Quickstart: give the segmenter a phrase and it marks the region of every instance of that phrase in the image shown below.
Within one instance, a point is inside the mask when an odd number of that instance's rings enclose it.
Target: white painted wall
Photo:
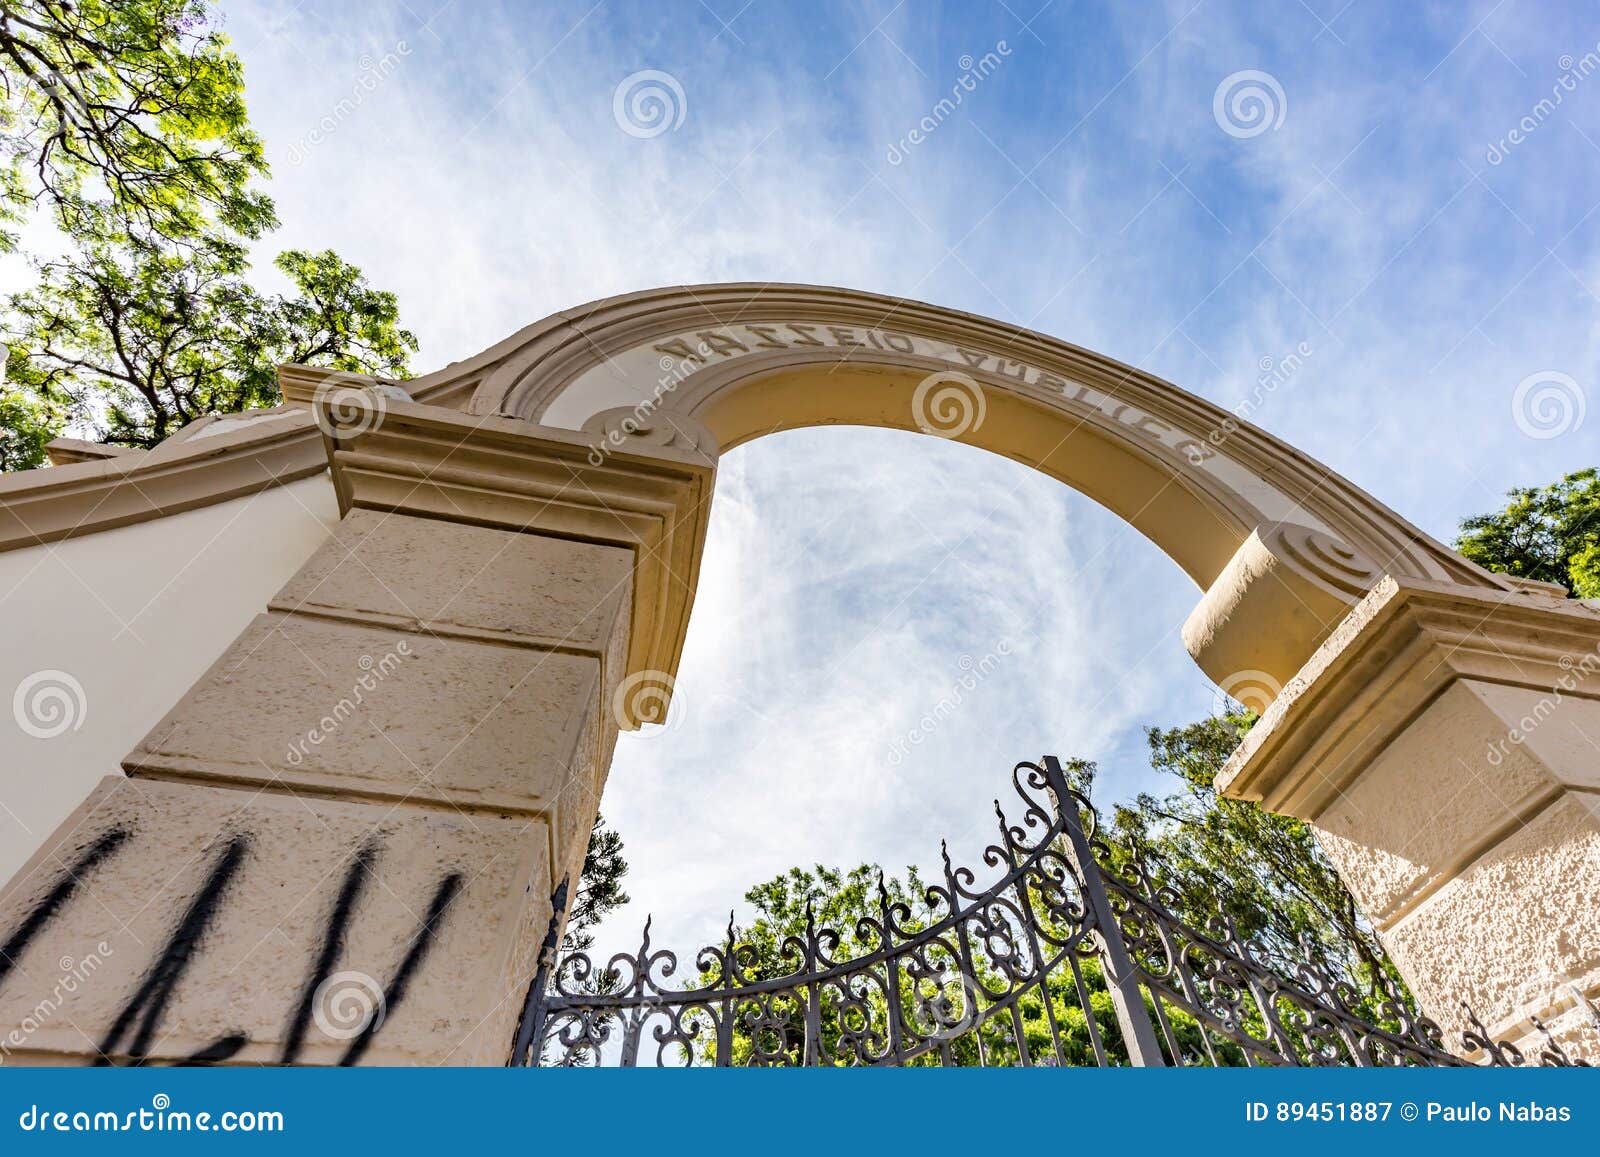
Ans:
[[[171,707],[332,531],[338,519],[335,495],[326,473],[224,503],[86,536],[0,553],[0,885],[10,878],[105,775],[120,774],[120,761]],[[69,714],[49,716],[50,687],[64,690],[53,705]],[[61,671],[71,679],[40,675]]]

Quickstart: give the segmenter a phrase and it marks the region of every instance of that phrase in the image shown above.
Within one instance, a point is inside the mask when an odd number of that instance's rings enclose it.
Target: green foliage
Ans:
[[[395,295],[370,287],[361,272],[332,252],[285,251],[274,262],[294,287],[292,293],[264,294],[248,281],[247,245],[277,225],[271,200],[250,183],[267,172],[260,142],[247,123],[241,63],[209,24],[203,0],[89,0],[75,4],[28,0],[0,8],[0,222],[16,222],[43,203],[71,243],[67,253],[33,262],[37,282],[7,299],[2,338],[10,347],[3,469],[39,465],[44,441],[63,426],[103,442],[148,449],[198,417],[277,403],[276,365],[297,362],[377,375],[402,375],[417,342],[399,323]]]
[[[0,36],[0,220],[18,221],[43,201],[66,233],[110,238],[130,234],[176,240],[197,238],[210,223],[254,239],[276,225],[271,199],[248,186],[267,171],[261,141],[249,128],[244,101],[242,66],[221,34],[208,28],[208,5],[202,0],[6,0]],[[0,251],[15,244],[15,233],[0,238]]]
[[[1462,522],[1457,548],[1464,556],[1492,571],[1565,586],[1572,595],[1581,598],[1600,597],[1600,470],[1591,468],[1570,474],[1546,487],[1512,489],[1507,505],[1499,511],[1470,517]]]
[[[63,421],[62,416],[29,391],[15,389],[7,385],[7,377],[0,377],[0,472],[33,468],[45,463],[45,444],[56,436]],[[14,356],[21,371],[26,371],[27,361],[24,355],[13,355],[4,347],[0,347],[0,354],[9,363]]]
[[[630,897],[622,890],[621,881],[630,869],[622,854],[623,846],[620,834],[607,826],[603,816],[597,815],[592,827],[578,889],[572,903],[561,947],[563,951],[585,951],[593,944],[592,930],[609,912],[629,902]]]
[[[1219,797],[1213,781],[1256,718],[1244,711],[1169,729],[1147,728],[1152,766],[1177,782],[1177,790],[1163,795],[1142,794],[1131,804],[1113,808],[1105,832],[1116,862],[1137,859],[1176,896],[1175,912],[1198,930],[1214,919],[1230,921],[1240,937],[1252,943],[1262,963],[1291,978],[1308,953],[1318,966],[1367,990],[1380,976],[1399,982],[1399,975],[1305,822],[1263,810],[1252,803]]]
[[[973,1021],[991,1008],[991,999],[962,985],[954,948],[958,938],[949,933],[927,942],[916,958],[924,973],[915,976],[911,958],[902,956],[898,965],[897,1017],[909,1036],[942,1038],[943,1044],[910,1061],[910,1067],[1019,1065],[1024,1047],[1030,1064],[1097,1065],[1096,1037],[1111,1064],[1127,1064],[1127,1051],[1098,958],[1080,955],[1076,971],[1064,960],[1050,972],[1044,984],[1025,989],[1011,1009],[984,1016],[974,1031]],[[817,864],[811,871],[797,867],[744,893],[757,915],[750,924],[731,928],[731,942],[750,947],[740,958],[741,982],[794,975],[802,960],[796,948],[823,927],[839,932],[839,941],[827,944],[827,957],[838,963],[867,957],[882,947],[878,933],[892,914],[897,934],[913,935],[930,927],[947,909],[934,901],[915,867],[907,867],[904,877],[882,875],[876,865],[862,864],[847,872]],[[849,987],[855,999],[847,1002],[836,985],[823,985],[817,995],[821,1028],[819,1054],[824,1063],[850,1063],[857,1040],[869,1056],[888,1052],[889,997],[882,965],[867,970]],[[798,1062],[804,1045],[804,1011],[797,1000],[780,997],[769,1011],[748,1000],[734,1008],[731,1066],[745,1066],[779,1053]],[[991,994],[1005,994],[1012,986],[971,935],[967,943],[978,985]],[[1201,1056],[1206,1047],[1200,1024],[1179,1009],[1166,1012],[1177,1045],[1186,1055]],[[1243,1054],[1231,1044],[1218,1046],[1223,1063],[1243,1064]],[[750,1027],[764,1011],[785,1018],[782,1027]],[[1052,928],[1042,912],[1039,921],[1060,940],[1068,939],[1066,930]],[[702,1057],[714,1064],[717,1048],[708,1040]],[[1146,995],[1147,1015],[1155,1016],[1154,1004]]]
[[[1178,785],[1167,795],[1146,794],[1113,810],[1101,832],[1115,870],[1136,861],[1168,888],[1163,901],[1182,922],[1201,933],[1227,920],[1252,944],[1257,962],[1296,982],[1308,952],[1318,965],[1354,988],[1357,1012],[1375,1023],[1386,1023],[1381,995],[1371,995],[1375,980],[1400,987],[1398,974],[1304,823],[1218,796],[1211,783],[1254,719],[1238,714],[1148,733],[1153,766]],[[1127,1054],[1099,959],[1090,951],[1076,957],[1076,970],[1066,961],[972,1031],[973,994],[960,988],[950,934],[924,947],[920,962],[936,975],[916,976],[902,963],[893,997],[881,981],[851,986],[859,1001],[853,1004],[830,985],[819,993],[822,1058],[850,1056],[852,1040],[867,1039],[869,1052],[882,1052],[891,998],[897,1001],[900,1021],[922,1034],[950,1025],[945,1051],[922,1055],[918,1064],[1016,1064],[1024,1046],[1031,1062],[1096,1064],[1096,1036],[1112,1064],[1126,1063]],[[913,867],[901,877],[880,878],[879,868],[864,864],[846,872],[826,867],[795,868],[744,893],[755,919],[730,929],[730,942],[749,945],[740,982],[793,975],[801,962],[794,945],[808,942],[817,927],[836,929],[841,939],[827,953],[836,962],[858,959],[881,949],[877,930],[894,910],[896,927],[908,935],[927,928],[945,912]],[[778,1051],[797,1061],[803,1042],[804,1011],[793,998],[764,1011],[752,1000],[735,1009],[731,1064],[749,1064]],[[1242,1065],[1243,1051],[1169,1003],[1161,1008],[1177,1050],[1190,1062]],[[969,936],[972,969],[983,989],[999,995],[1011,989],[999,965]],[[1076,759],[1066,768],[1075,787],[1087,794],[1093,783],[1095,765]],[[1270,1036],[1258,1012],[1246,1002],[1242,1027],[1263,1040]],[[1036,908],[1036,920],[1059,941],[1069,930],[1051,928],[1048,913]],[[784,1019],[782,1026],[751,1027],[762,1012]],[[1145,992],[1146,1014],[1155,1019],[1154,1001]],[[976,1007],[989,1011],[992,1001],[978,994]],[[720,981],[713,973],[701,985]]]
[[[319,362],[342,370],[402,374],[416,339],[398,325],[394,295],[370,288],[359,271],[332,254],[285,253],[277,262],[294,283],[295,295],[263,295],[245,281],[246,261],[242,246],[208,234],[185,248],[91,244],[80,252],[39,264],[37,285],[10,298],[7,341],[28,355],[13,373],[14,381],[105,442],[148,448],[199,416],[277,403],[276,366],[284,362]]]

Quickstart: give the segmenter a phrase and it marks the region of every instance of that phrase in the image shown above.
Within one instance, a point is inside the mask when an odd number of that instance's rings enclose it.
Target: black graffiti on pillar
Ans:
[[[116,1019],[98,1048],[99,1056],[95,1065],[107,1065],[131,1029],[132,1037],[125,1052],[135,1065],[143,1064],[151,1042],[160,1025],[176,987],[192,961],[232,879],[244,862],[249,845],[249,837],[240,834],[231,838],[214,863],[206,879],[138,989]],[[242,1033],[228,1034],[188,1057],[188,1063],[205,1064],[226,1060],[238,1052],[248,1041]]]
[[[426,915],[414,935],[408,951],[386,989],[386,1008],[391,1014],[403,999],[413,976],[431,949],[444,916],[465,881],[462,873],[450,873],[439,882]],[[352,1042],[339,1062],[341,1066],[354,1066],[366,1052],[382,1021],[375,1015]]]
[[[143,1065],[182,978],[198,952],[250,850],[250,837],[242,834],[230,838],[132,997],[124,1006],[99,1045],[96,1065],[112,1065],[115,1057],[124,1057],[134,1065]],[[329,915],[322,941],[290,1023],[282,1054],[282,1063],[293,1063],[301,1051],[319,988],[333,971],[370,873],[374,870],[383,848],[376,840],[363,845],[352,860]],[[4,980],[24,951],[72,899],[86,876],[132,837],[127,830],[114,829],[98,837],[65,872],[0,947],[0,981]],[[463,886],[465,877],[460,872],[446,875],[438,882],[429,907],[385,991],[384,1009],[390,1014],[402,1002],[414,977],[433,946],[448,910]],[[229,1060],[250,1042],[244,1032],[229,1033],[176,1062],[204,1066]],[[348,1047],[339,1064],[354,1065],[367,1052],[384,1019],[375,1015]]]
[[[39,902],[0,948],[0,984],[4,981],[30,943],[54,918],[78,890],[84,876],[113,854],[131,836],[127,830],[112,829],[98,837],[59,878],[48,894]]]
[[[281,1056],[281,1063],[293,1064],[297,1059],[313,1015],[318,989],[332,972],[344,945],[344,935],[365,886],[368,874],[375,866],[382,846],[375,840],[364,845],[352,860],[330,914],[319,951],[304,985],[300,1002],[291,1020]]]

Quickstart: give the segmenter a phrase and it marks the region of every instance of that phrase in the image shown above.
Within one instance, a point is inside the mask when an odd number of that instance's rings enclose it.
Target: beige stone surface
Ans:
[[[1462,1024],[1459,1002],[1465,1000],[1496,1035],[1522,1036],[1529,1015],[1548,1015],[1560,982],[1578,980],[1591,1000],[1600,999],[1600,925],[1592,917],[1600,905],[1600,800],[1568,793],[1475,861],[1383,934],[1384,942],[1427,1011],[1447,1027]],[[1589,1035],[1589,1059],[1600,1059],[1594,1035]]]
[[[294,615],[270,614],[258,618],[124,764],[131,772],[219,777],[322,791],[353,792],[401,800],[447,802],[456,806],[539,811],[548,807],[564,785],[576,750],[580,710],[598,694],[599,659],[530,648],[416,634]]]
[[[549,646],[599,655],[610,643],[615,619],[630,603],[633,553],[621,548],[359,509],[348,512],[331,541],[280,591],[275,607],[385,616],[414,628],[464,628],[523,636]]]
[[[1447,881],[1486,848],[1518,827],[1528,816],[1551,802],[1561,786],[1529,752],[1514,748],[1496,764],[1485,756],[1506,733],[1503,718],[1483,700],[1497,689],[1460,680],[1435,699],[1314,821],[1321,841],[1366,914],[1382,931],[1430,890]]]
[[[1302,525],[1281,522],[1256,527],[1215,580],[1182,626],[1184,645],[1199,666],[1226,691],[1238,698],[1239,684],[1253,682],[1265,685],[1257,693],[1267,699],[1292,676],[1380,574],[1375,562],[1325,533]],[[1246,704],[1259,710],[1263,702]]]
[[[82,884],[27,944],[11,974],[0,980],[0,1043],[13,1059],[91,1059],[142,984],[170,954],[167,943],[232,839],[243,838],[244,856],[190,953],[150,1038],[149,1056],[174,1061],[238,1033],[248,1041],[230,1060],[279,1061],[293,1016],[309,990],[342,884],[358,849],[375,846],[374,874],[355,904],[327,973],[361,973],[383,994],[385,1014],[363,1064],[503,1064],[531,971],[529,939],[548,919],[545,833],[539,820],[365,804],[111,777],[0,896],[0,929],[17,929],[85,847],[113,828],[129,833],[120,848],[82,876]],[[350,1027],[364,1023],[332,1003],[341,984],[323,990],[322,1025],[312,1017],[298,1061],[337,1064],[350,1044]],[[439,884],[454,875],[461,887],[436,925],[436,936],[403,987],[396,981]],[[54,1007],[47,1007],[62,978],[94,958],[95,969]]]
[[[1600,691],[1600,654],[1594,655],[1592,671],[1586,675],[1578,667],[1567,673],[1570,689],[1559,684],[1550,690],[1494,684],[1476,684],[1478,694],[1506,724],[1485,761],[1509,761],[1515,753],[1535,760],[1562,784],[1586,792],[1600,792]]]
[[[714,462],[702,450],[646,445],[599,455],[585,435],[508,418],[467,417],[434,407],[398,401],[389,403],[379,422],[358,418],[346,428],[332,406],[318,410],[330,430],[331,469],[342,512],[361,509],[484,526],[555,539],[608,545],[628,552],[633,559],[627,674],[658,679],[670,690],[695,592],[714,476]],[[626,719],[629,727],[662,719],[669,696],[631,700],[647,709]]]

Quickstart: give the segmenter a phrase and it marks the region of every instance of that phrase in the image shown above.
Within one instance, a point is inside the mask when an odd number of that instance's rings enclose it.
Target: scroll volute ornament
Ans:
[[[1321,531],[1295,523],[1279,522],[1258,525],[1211,585],[1181,629],[1186,648],[1205,673],[1234,698],[1260,712],[1383,573],[1379,565],[1357,549]]]
[[[661,447],[685,451],[703,457],[707,464],[715,464],[720,449],[713,434],[698,420],[685,414],[665,411],[659,408],[640,405],[614,407],[597,412],[584,421],[582,429],[594,437],[589,456],[592,465],[599,465],[612,453]]]

